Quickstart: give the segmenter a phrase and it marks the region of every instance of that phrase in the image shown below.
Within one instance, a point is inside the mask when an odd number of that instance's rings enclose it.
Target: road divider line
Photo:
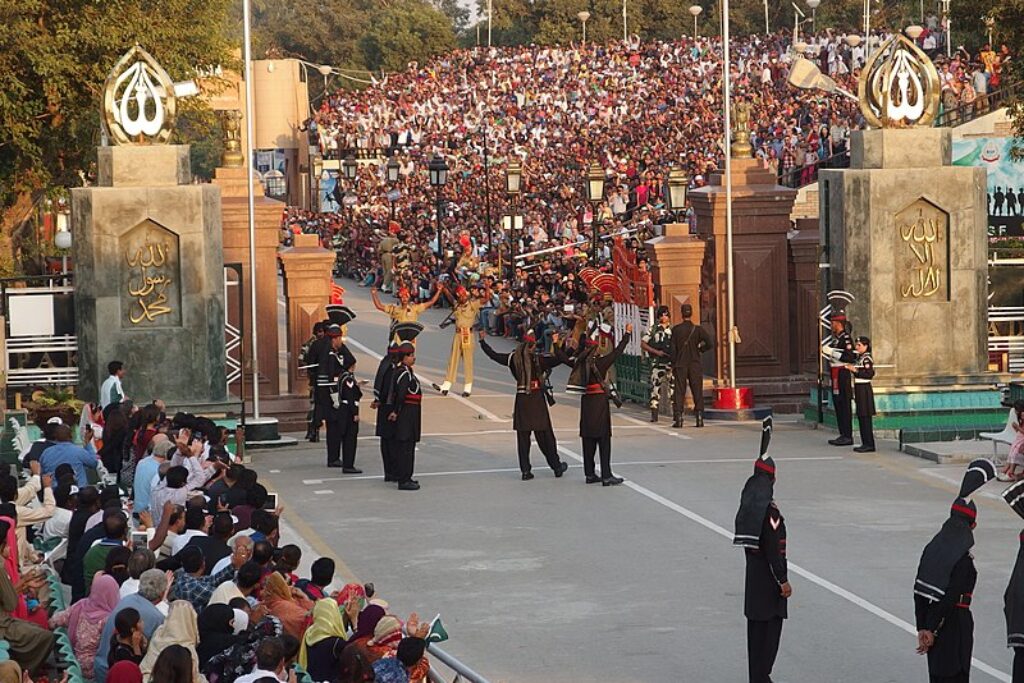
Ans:
[[[918,631],[914,625],[852,592],[792,562],[787,562],[789,570],[841,598],[861,608],[877,617],[916,637]],[[733,533],[702,516],[632,481],[626,480],[623,485],[657,503],[683,516],[730,541],[733,537]],[[972,667],[1000,681],[1011,683],[1011,676],[976,658],[972,658]],[[559,445],[558,451],[578,462],[582,462],[582,457],[569,449]]]

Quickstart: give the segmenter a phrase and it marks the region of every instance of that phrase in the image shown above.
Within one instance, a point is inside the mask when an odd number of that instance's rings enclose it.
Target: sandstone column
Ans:
[[[669,307],[673,324],[681,322],[681,306],[688,303],[693,306],[695,320],[700,320],[701,309],[700,302],[701,269],[703,264],[706,246],[704,241],[689,234],[689,226],[684,223],[665,224],[663,236],[653,238],[644,243],[649,258],[656,291],[656,300]]]
[[[291,394],[304,394],[308,389],[308,381],[305,373],[298,370],[299,354],[303,344],[310,336],[314,324],[326,318],[325,307],[330,299],[333,266],[335,262],[335,253],[320,246],[318,237],[314,235],[299,234],[294,236],[294,246],[281,249],[279,255],[284,272],[287,309],[288,389]]]

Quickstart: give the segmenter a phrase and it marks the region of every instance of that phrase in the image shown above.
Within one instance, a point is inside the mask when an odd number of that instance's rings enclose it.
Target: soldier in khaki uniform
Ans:
[[[399,241],[396,236],[398,226],[395,222],[389,225],[389,233],[384,236],[380,241],[377,249],[382,267],[383,274],[382,291],[387,292],[393,288],[395,269],[395,248],[399,245]]]
[[[400,323],[411,322],[417,322],[421,314],[435,304],[440,296],[441,289],[435,286],[434,294],[428,301],[421,303],[412,303],[409,289],[403,286],[398,289],[399,304],[381,304],[377,288],[371,288],[371,297],[375,307],[380,311],[388,315],[391,320],[388,337],[389,344],[394,334],[395,326]]]
[[[475,347],[472,330],[477,321],[484,300],[479,298],[471,298],[469,292],[464,287],[460,286],[456,289],[456,298],[453,302],[454,309],[452,315],[456,327],[445,381],[440,386],[433,382],[432,387],[446,396],[456,378],[460,358],[464,359],[464,366],[465,378],[463,397],[471,396],[473,377],[473,358]]]

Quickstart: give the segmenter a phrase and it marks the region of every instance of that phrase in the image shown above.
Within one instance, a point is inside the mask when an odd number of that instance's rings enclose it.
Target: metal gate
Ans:
[[[5,348],[3,359],[7,386],[17,387],[49,385],[76,385],[78,381],[77,353],[78,344],[75,332],[74,297],[70,273],[0,279],[0,292],[5,320]]]
[[[244,333],[240,327],[232,324],[229,307],[231,289],[235,289],[237,304],[238,318],[240,325],[243,318],[241,313],[244,309],[243,272],[241,263],[225,263],[224,268],[224,304],[226,383],[230,390],[231,384],[241,379],[243,372],[243,350],[242,346]]]

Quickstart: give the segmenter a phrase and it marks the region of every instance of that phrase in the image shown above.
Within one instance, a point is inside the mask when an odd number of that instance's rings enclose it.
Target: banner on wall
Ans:
[[[340,204],[338,200],[340,194],[336,191],[338,184],[339,175],[337,171],[324,170],[320,178],[319,189],[319,206],[321,212],[339,212],[341,208]]]
[[[954,165],[980,167],[987,169],[988,232],[990,237],[1015,236],[1024,236],[1024,161],[1015,161],[1011,155],[1014,139],[1001,137],[987,138],[973,138],[954,140],[952,154]]]

